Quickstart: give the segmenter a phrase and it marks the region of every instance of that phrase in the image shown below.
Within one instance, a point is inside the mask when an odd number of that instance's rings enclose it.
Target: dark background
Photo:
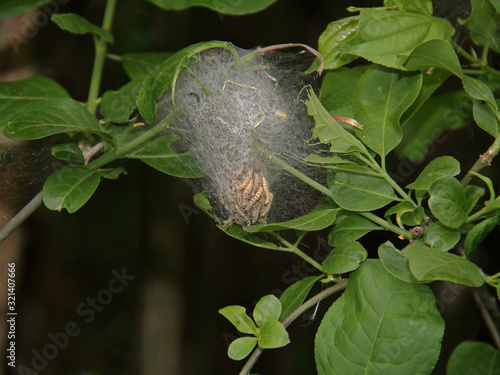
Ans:
[[[293,282],[315,272],[294,256],[251,247],[227,237],[193,204],[191,191],[183,181],[162,174],[138,162],[126,162],[127,174],[116,181],[103,181],[92,199],[75,214],[53,212],[41,207],[10,239],[0,246],[4,260],[16,261],[17,302],[16,363],[33,369],[33,358],[43,374],[169,374],[236,374],[245,362],[234,362],[226,356],[227,344],[238,335],[234,327],[216,311],[226,305],[239,304],[251,311],[258,298],[270,293],[278,294]],[[196,42],[214,39],[229,41],[242,48],[293,42],[304,43],[317,48],[317,38],[331,21],[347,16],[346,6],[379,6],[383,1],[315,1],[281,0],[264,11],[248,16],[225,16],[203,8],[174,12],[163,11],[144,1],[122,0],[118,5],[113,28],[115,43],[108,48],[111,53],[154,51],[175,51]],[[51,77],[64,86],[76,100],[86,101],[94,54],[92,37],[67,34],[47,21],[16,53],[6,41],[1,50],[0,69],[3,79],[40,75]],[[47,142],[10,144],[18,150],[0,163],[0,214],[5,221],[40,190],[45,178],[61,165],[50,157]],[[282,349],[265,351],[254,369],[266,374],[316,374],[313,353],[314,334],[324,312],[333,300],[321,302],[317,318],[312,311],[290,327],[291,344]],[[435,288],[441,311],[448,321],[441,362],[435,373],[444,373],[445,360],[455,345],[465,338],[490,340],[480,324],[467,290],[439,284]],[[446,134],[447,142],[435,146],[427,161],[444,154],[454,155],[467,170],[491,141],[469,123],[463,128]],[[77,13],[100,25],[105,2],[71,0],[58,11]],[[118,88],[128,81],[119,62],[106,61],[101,91]],[[439,13],[447,16],[467,16],[468,3],[449,0],[438,3]],[[136,277],[120,292],[112,294],[105,291],[115,272],[121,273],[124,267],[126,274]],[[304,250],[327,255],[326,233],[306,238]],[[64,331],[70,322],[76,324],[78,333],[68,339],[54,352],[50,337]],[[373,252],[379,244],[388,240],[399,243],[394,235],[383,233],[363,239],[363,244]],[[416,177],[425,163],[408,163],[402,186]],[[484,267],[498,270],[496,260],[479,251],[476,259]],[[37,15],[30,13],[17,18],[19,28],[28,20]],[[393,170],[403,170],[400,158],[391,161]],[[45,363],[35,358],[45,351],[52,358]],[[497,230],[484,244],[494,247]],[[88,299],[98,297],[98,306],[90,308]],[[498,177],[490,168],[489,174],[498,184]],[[460,34],[462,43],[468,36]],[[95,312],[91,318],[89,308]]]

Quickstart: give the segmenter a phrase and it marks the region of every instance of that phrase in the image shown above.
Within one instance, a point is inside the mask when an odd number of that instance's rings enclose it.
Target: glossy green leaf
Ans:
[[[471,98],[484,101],[489,104],[492,108],[496,108],[498,110],[494,95],[488,86],[483,82],[481,80],[464,75],[462,78],[464,88]]]
[[[232,359],[237,361],[243,359],[248,356],[257,344],[259,338],[255,337],[241,337],[236,339],[229,345],[228,350],[228,357]]]
[[[399,219],[402,223],[406,225],[413,226],[420,225],[423,219],[424,215],[424,210],[422,206],[415,207],[411,202],[405,201],[395,205],[388,209],[384,215],[388,220],[390,216],[395,214],[397,219]]]
[[[492,217],[481,222],[475,225],[469,232],[466,237],[464,245],[465,254],[468,257],[475,251],[477,247],[486,237],[500,222],[500,217]]]
[[[246,310],[243,306],[233,305],[232,306],[228,306],[218,310],[218,312],[229,320],[235,327],[238,331],[243,333],[252,334],[256,336],[259,334],[259,331],[255,324],[251,319],[246,313]]]
[[[260,336],[258,342],[259,347],[263,349],[270,349],[282,347],[288,344],[290,341],[288,333],[281,323],[276,320],[270,320],[265,322],[260,329]]]
[[[258,327],[262,327],[267,321],[272,320],[276,321],[280,318],[282,308],[281,303],[279,299],[273,295],[266,295],[259,300],[256,305],[253,312],[253,316],[256,323]]]
[[[279,320],[282,321],[292,313],[296,309],[302,304],[309,293],[313,285],[319,280],[324,277],[321,275],[319,276],[310,276],[296,282],[290,286],[284,291],[279,300],[280,300],[282,307],[282,311]]]
[[[438,180],[444,177],[449,176],[457,176],[460,172],[460,163],[454,158],[450,156],[442,156],[434,159],[427,165],[414,182],[406,186],[408,189],[421,190],[428,190],[433,183]]]
[[[128,157],[139,159],[156,169],[166,174],[186,178],[202,177],[204,174],[197,165],[195,159],[191,153],[184,153],[180,154],[173,151],[170,146],[171,144],[177,137],[172,135],[167,135],[155,139],[147,144],[137,152]]]
[[[467,217],[467,209],[465,193],[463,188],[459,181],[455,178],[450,176],[446,176],[433,182],[429,189],[430,198],[428,202],[430,210],[435,217],[445,225],[451,228],[458,228],[464,223]]]
[[[342,296],[336,300],[325,315],[316,335],[315,346],[315,356],[318,375],[344,375],[379,374],[390,375],[413,374],[430,374],[438,358],[444,329],[444,323],[436,307],[434,295],[428,286],[404,282],[388,273],[379,261],[370,259],[361,264],[359,269],[352,273],[346,290]]]
[[[492,345],[481,342],[465,341],[456,347],[449,359],[446,370],[446,375],[492,375],[500,373],[500,351],[495,349]]]
[[[25,106],[14,114],[4,129],[4,135],[10,138],[19,139],[37,139],[60,133],[66,133],[76,131],[85,131],[100,135],[106,138],[110,138],[103,128],[99,123],[81,104],[71,99],[53,99],[55,100],[36,102]]]
[[[101,99],[100,110],[103,116],[103,120],[107,122],[122,123],[129,121],[131,115],[137,107],[137,98],[142,81],[143,80],[137,79],[129,82],[117,90],[109,90],[104,93]]]
[[[27,104],[59,98],[68,98],[70,97],[66,90],[56,82],[46,77],[37,76],[17,81],[0,83],[0,132],[13,114]]]
[[[456,52],[448,41],[441,39],[433,39],[421,44],[413,50],[403,65],[408,70],[426,70],[432,67],[437,68],[446,69],[458,77],[462,76],[461,66]]]
[[[462,90],[431,96],[413,115],[403,126],[403,138],[401,142],[395,150],[400,155],[409,160],[409,163],[402,159],[397,172],[402,175],[410,173],[415,167],[413,164],[417,165],[423,162],[425,158],[433,153],[437,146],[435,145],[447,141],[447,135],[443,133],[447,130],[460,128],[466,125],[472,118],[472,114],[467,94]],[[436,70],[432,75],[441,73]],[[403,117],[407,115],[408,110]]]
[[[251,1],[231,0],[220,1],[212,0],[147,0],[150,2],[165,10],[180,10],[196,6],[206,7],[216,12],[231,15],[241,15],[254,13],[263,10],[278,0],[255,0]]]
[[[485,191],[485,189],[477,186],[471,185],[467,185],[464,189],[465,194],[466,198],[466,210],[467,214],[471,214],[469,213],[475,208],[477,203],[482,196],[484,195]]]
[[[82,151],[78,145],[77,141],[73,139],[63,139],[55,142],[52,146],[51,150],[53,156],[59,159],[78,163],[83,165],[84,161],[84,157]]]
[[[433,8],[431,0],[384,0],[384,5],[387,7],[398,7],[401,11],[420,13],[425,14],[432,15],[433,11]]]
[[[51,210],[56,210],[61,211],[64,207],[70,214],[81,208],[90,198],[97,188],[100,180],[100,176],[99,172],[85,165],[71,166],[64,167],[58,170],[49,177],[45,183],[42,190],[42,195],[45,206]]]
[[[418,246],[413,246],[407,250],[407,255],[411,272],[419,281],[431,281],[440,280],[453,282],[469,286],[478,287],[484,284],[484,277],[480,269],[473,263],[461,257],[451,253],[443,252]]]
[[[356,240],[368,233],[375,230],[383,230],[384,228],[377,225],[371,221],[359,215],[353,215],[347,217],[334,226],[334,228],[329,232],[328,243],[332,246],[338,246],[346,244]]]
[[[365,261],[368,255],[366,250],[359,242],[355,241],[341,246],[335,247],[323,262],[322,267],[324,271],[330,274],[341,274],[353,271],[358,268],[361,262]]]
[[[98,169],[99,175],[103,178],[114,180],[118,179],[120,175],[125,174],[126,174],[126,172],[124,168],[120,167],[115,167],[117,168],[104,168]]]
[[[351,16],[330,23],[325,30],[320,36],[318,40],[318,50],[322,55],[324,59],[324,69],[336,69],[355,60],[357,56],[345,54],[338,50],[338,46],[354,37],[357,31],[359,16]]]
[[[420,72],[402,72],[374,65],[373,64],[364,74],[357,83],[354,94],[354,118],[364,126],[363,130],[356,130],[356,134],[364,144],[383,157],[398,145],[402,138],[402,132],[400,126],[400,119],[402,115],[410,106],[418,96],[422,83],[422,76]]]
[[[49,2],[51,0],[3,0],[0,4],[0,18],[5,18],[14,16],[25,12],[28,10],[44,4]],[[53,7],[46,6],[48,10],[53,9]]]
[[[500,130],[500,123],[498,115],[498,110],[494,108],[489,104],[473,98],[473,113],[474,119],[477,125],[482,129],[495,138],[499,136]]]
[[[268,224],[261,224],[245,227],[246,231],[251,233],[275,231],[288,229],[292,229],[308,231],[317,231],[328,227],[335,221],[337,213],[339,209],[325,209],[323,210],[313,211],[301,217],[284,222]]]
[[[404,255],[397,249],[394,246],[389,240],[387,242],[379,246],[378,251],[379,258],[385,269],[395,277],[403,281],[411,283],[415,283],[419,281],[413,276],[410,270],[408,258]]]
[[[354,211],[371,211],[382,207],[398,199],[395,195],[392,187],[388,182],[381,178],[371,176],[340,172],[335,175],[332,190],[333,197],[336,203],[341,207],[347,210]]]
[[[424,235],[424,239],[425,243],[429,245],[432,249],[440,251],[447,251],[451,249],[460,241],[461,235],[459,231],[455,229],[451,229],[446,227],[440,223],[437,222],[430,225],[425,231]]]
[[[100,37],[104,40],[109,43],[113,43],[113,35],[107,30],[105,30],[98,26],[92,23],[86,19],[76,14],[72,13],[66,13],[64,14],[55,14],[51,16],[52,21],[56,23],[60,28],[74,34],[85,34],[90,33]]]
[[[146,76],[139,91],[137,102],[138,107],[141,114],[148,122],[153,123],[156,115],[156,101],[164,94],[166,90],[175,85],[175,81],[180,70],[187,65],[190,58],[201,51],[212,48],[220,48],[227,49],[236,54],[232,45],[228,42],[214,41],[202,42],[191,45],[177,52],[171,56],[155,69]]]
[[[132,79],[143,78],[149,73],[155,70],[157,66],[161,64],[170,57],[174,53],[168,52],[141,52],[139,53],[126,53],[121,56],[121,62],[124,69],[128,76]]]
[[[313,129],[313,138],[318,138],[322,143],[331,145],[330,150],[336,153],[349,153],[356,152],[367,153],[367,151],[361,142],[336,122],[321,104],[314,91],[309,90],[306,105],[308,109],[308,114],[313,117],[315,121],[315,125]]]
[[[341,46],[340,50],[345,53],[357,55],[375,63],[394,68],[403,69],[403,63],[415,48],[427,41],[434,39],[440,39],[449,40],[454,33],[454,29],[448,21],[428,15],[390,10],[368,9],[361,10],[358,31],[354,38]]]
[[[468,18],[462,22],[470,31],[470,36],[475,43],[479,45],[487,45],[496,52],[500,52],[500,15],[495,8],[490,0],[471,0],[472,9]]]

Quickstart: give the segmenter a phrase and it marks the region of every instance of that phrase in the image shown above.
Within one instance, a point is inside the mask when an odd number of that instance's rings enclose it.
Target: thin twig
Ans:
[[[5,225],[0,229],[0,244],[18,227],[41,205],[42,201],[42,192],[40,191],[34,198]]]
[[[498,331],[497,327],[487,309],[485,304],[482,299],[477,290],[471,288],[473,298],[478,308],[482,318],[487,327],[488,330],[497,349],[500,349],[500,335]]]
[[[286,328],[298,317],[310,308],[315,305],[322,300],[337,292],[344,290],[347,286],[348,280],[346,279],[324,290],[311,298],[304,303],[291,313],[288,317],[283,320],[282,325]],[[262,353],[264,349],[257,347],[250,356],[242,369],[238,375],[246,375],[250,374],[250,371],[257,360]]]
[[[498,154],[500,145],[500,137],[498,137],[492,145],[488,149],[485,154],[479,156],[479,158],[467,173],[461,181],[462,186],[467,186],[474,176],[474,173],[478,173],[482,169],[486,167],[491,165],[492,159]]]

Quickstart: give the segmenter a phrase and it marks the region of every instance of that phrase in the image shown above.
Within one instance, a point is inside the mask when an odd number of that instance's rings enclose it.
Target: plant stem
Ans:
[[[0,229],[0,244],[16,229],[41,205],[42,201],[42,192],[39,192],[28,204],[11,219],[10,218],[9,222]]]
[[[324,273],[322,266],[318,263],[312,258],[300,250],[297,246],[293,245],[278,234],[274,232],[269,232],[290,250],[289,251],[295,254],[313,266],[321,272]]]
[[[97,107],[97,100],[99,93],[100,86],[104,65],[107,49],[107,43],[102,37],[94,36],[95,50],[95,56],[93,69],[91,79],[87,102],[87,109],[93,114],[95,114]],[[110,31],[116,7],[117,0],[107,0],[103,21],[102,28],[105,30]]]
[[[393,224],[392,224],[385,220],[370,212],[361,212],[360,215],[381,226],[386,229],[391,231],[407,239],[408,240],[412,240],[413,238],[410,232]]]
[[[474,173],[478,173],[479,171],[487,166],[491,165],[492,159],[498,154],[500,147],[500,136],[495,139],[493,143],[488,149],[485,154],[479,156],[479,158],[463,178],[461,181],[462,186],[468,185],[474,176]]]
[[[500,349],[500,335],[496,326],[496,325],[486,307],[486,306],[478,292],[480,289],[471,289],[473,298],[477,306],[485,324],[497,349]]]
[[[288,317],[283,320],[282,324],[285,328],[289,326],[295,319],[301,315],[310,308],[318,303],[322,300],[337,292],[344,290],[348,284],[348,280],[344,280],[326,289],[314,296],[304,303],[291,313]],[[250,371],[262,353],[264,349],[257,347],[250,356],[242,369],[238,375],[246,375],[250,374]]]
[[[454,41],[452,39],[452,44],[455,49],[456,50],[457,50],[459,54],[470,62],[474,64],[479,66],[484,72],[487,72],[492,74],[498,77],[500,77],[500,72],[497,70],[491,67],[486,63],[482,60],[478,58],[473,56],[467,52],[459,45]]]

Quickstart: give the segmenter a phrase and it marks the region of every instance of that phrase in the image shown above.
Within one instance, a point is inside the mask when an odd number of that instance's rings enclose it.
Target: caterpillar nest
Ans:
[[[180,119],[172,125],[171,131],[179,136],[178,151],[192,151],[198,165],[207,175],[194,183],[196,190],[206,190],[217,215],[225,219],[225,224],[234,223],[242,226],[288,220],[309,212],[322,197],[316,190],[278,167],[269,157],[258,151],[258,146],[283,160],[288,164],[317,181],[324,182],[325,177],[320,169],[307,166],[303,159],[319,148],[308,143],[312,136],[312,122],[308,116],[306,107],[300,99],[305,87],[314,83],[314,79],[303,72],[311,65],[311,56],[303,53],[291,54],[273,51],[265,53],[236,49],[238,56],[225,48],[211,48],[194,55],[180,72],[171,93],[157,102],[159,120],[176,107],[181,111]]]

